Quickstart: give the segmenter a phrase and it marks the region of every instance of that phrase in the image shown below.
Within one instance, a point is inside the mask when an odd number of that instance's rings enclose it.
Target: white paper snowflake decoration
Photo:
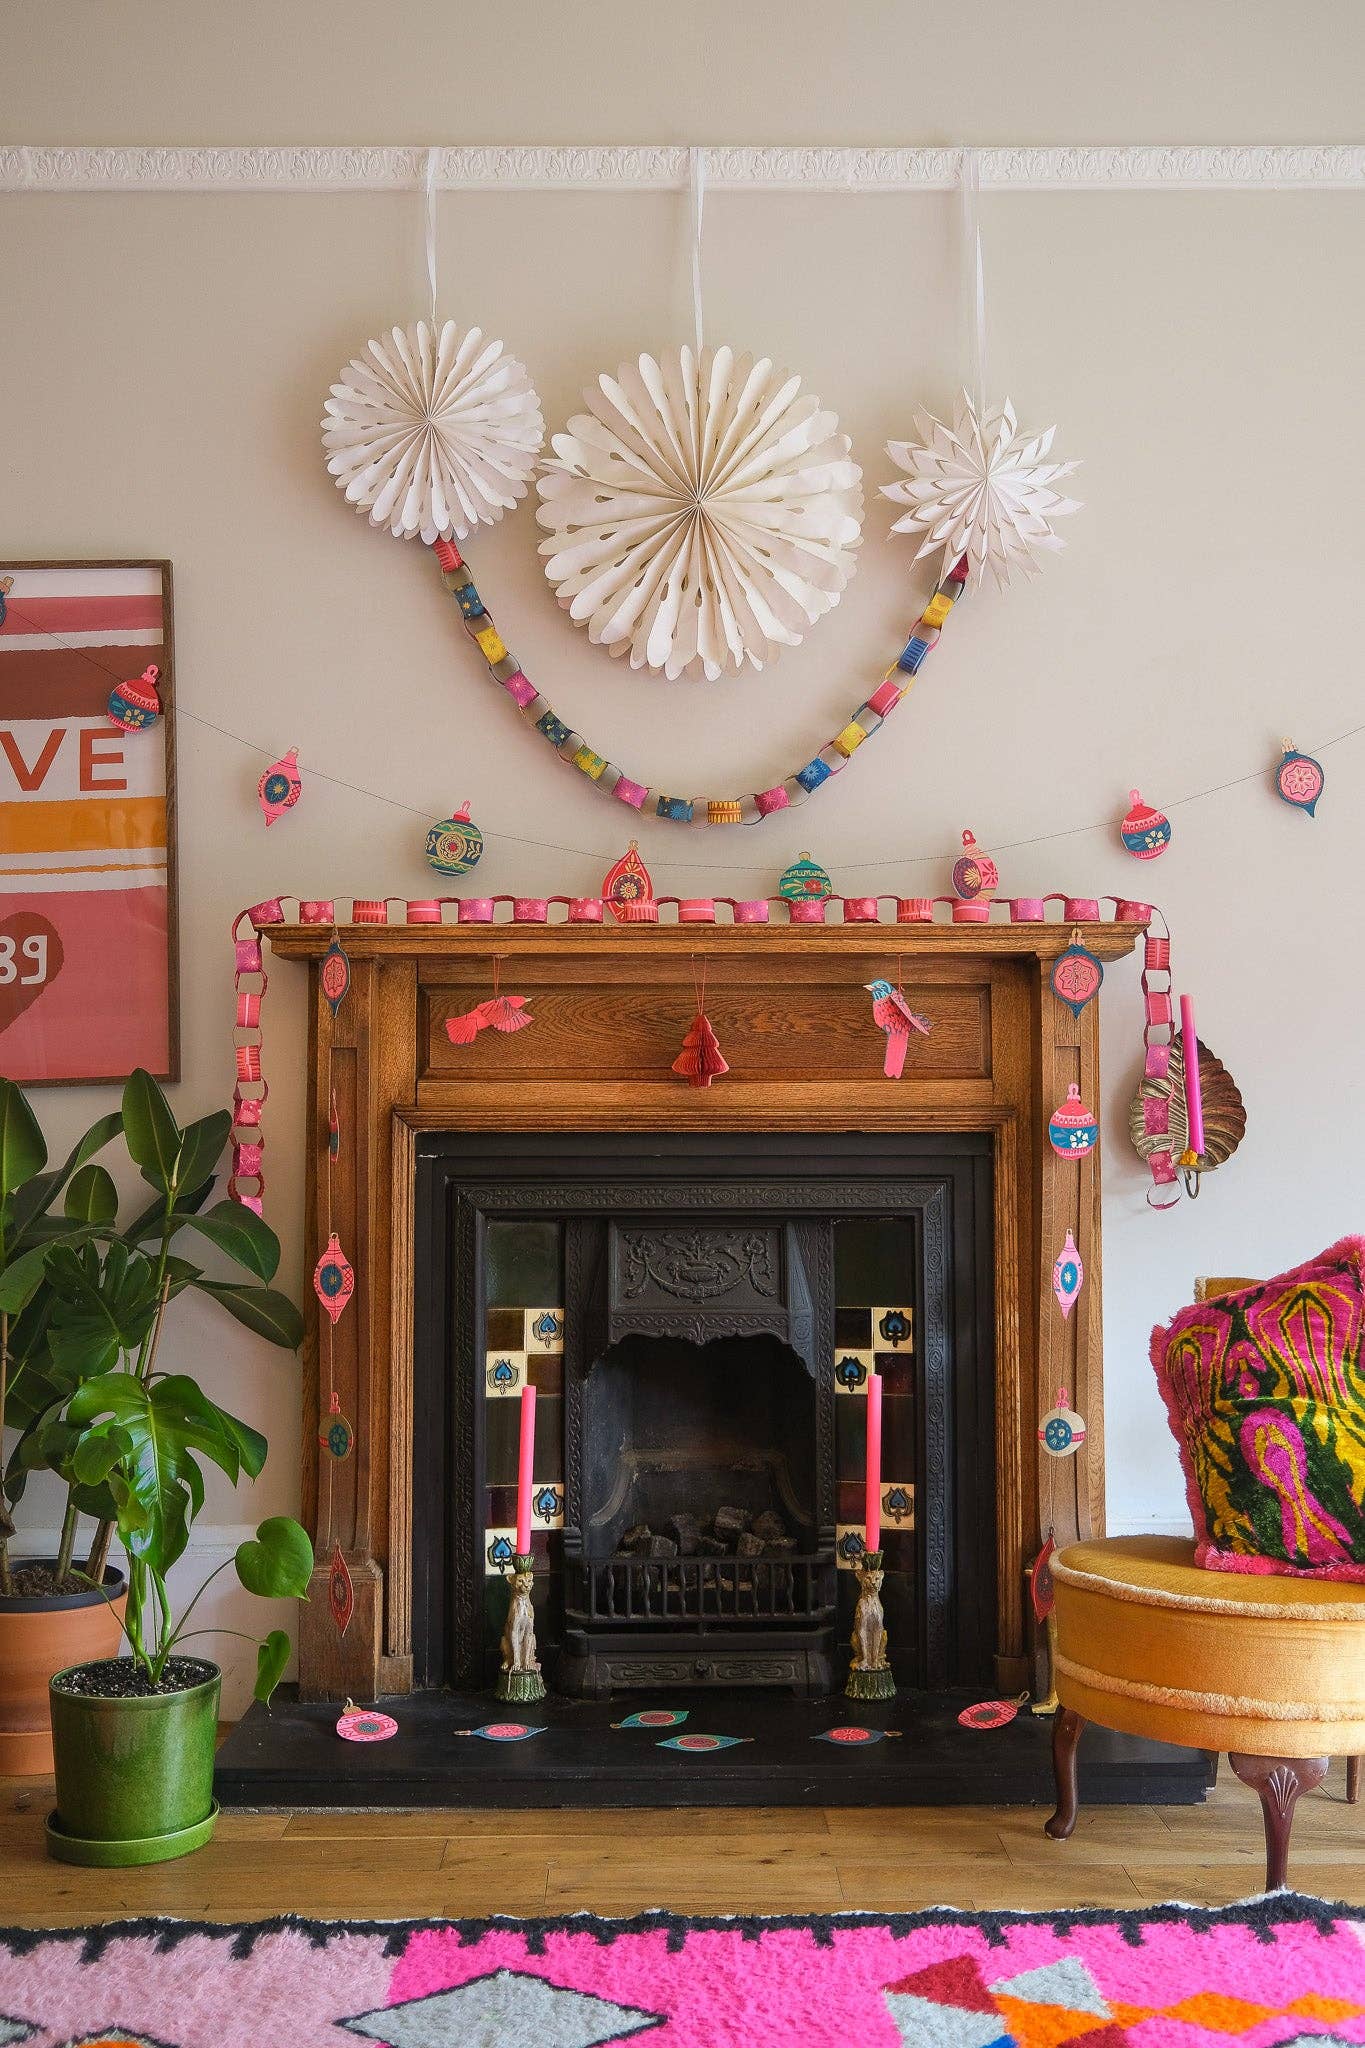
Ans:
[[[959,399],[952,428],[920,411],[913,414],[919,440],[887,443],[887,452],[907,476],[880,487],[884,496],[912,508],[894,523],[892,531],[924,533],[916,560],[941,552],[946,569],[965,556],[979,580],[989,565],[998,587],[1006,586],[1015,568],[1030,576],[1037,573],[1036,551],[1061,549],[1065,542],[1052,531],[1052,520],[1080,509],[1079,502],[1062,495],[1053,487],[1079,467],[1077,461],[1048,462],[1056,427],[1031,437],[1021,433],[1010,401],[980,415],[965,391]]]
[[[480,525],[493,524],[525,495],[545,433],[538,399],[524,365],[476,328],[462,334],[452,320],[437,327],[421,322],[368,343],[365,355],[350,362],[326,402],[322,436],[330,471],[350,502],[398,537],[462,539]]]
[[[537,481],[539,522],[550,535],[539,548],[560,603],[595,643],[669,677],[760,669],[837,603],[854,567],[863,511],[862,474],[833,413],[769,360],[686,346],[658,362],[645,355],[585,393],[588,412],[570,419]]]

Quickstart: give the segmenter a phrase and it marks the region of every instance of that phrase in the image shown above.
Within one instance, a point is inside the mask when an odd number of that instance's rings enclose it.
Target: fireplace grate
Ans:
[[[613,1628],[622,1624],[702,1633],[715,1626],[825,1627],[832,1622],[835,1603],[835,1563],[829,1555],[770,1558],[705,1557],[654,1559],[618,1554],[608,1559],[567,1559],[566,1617],[581,1627]]]

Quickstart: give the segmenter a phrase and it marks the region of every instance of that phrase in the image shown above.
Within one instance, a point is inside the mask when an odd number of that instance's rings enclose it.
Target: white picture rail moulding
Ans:
[[[191,190],[226,193],[408,191],[425,183],[427,153],[425,146],[283,145],[258,146],[12,145],[0,146],[0,191],[12,193]],[[981,147],[977,152],[982,189],[1038,191],[1317,191],[1365,187],[1365,144],[1262,145],[1230,143],[1210,145],[1148,144]],[[842,147],[719,144],[706,146],[707,183],[712,189],[873,193],[957,190],[962,180],[962,147]],[[689,149],[672,145],[561,146],[504,144],[443,147],[435,181],[442,190],[682,190],[689,184]]]

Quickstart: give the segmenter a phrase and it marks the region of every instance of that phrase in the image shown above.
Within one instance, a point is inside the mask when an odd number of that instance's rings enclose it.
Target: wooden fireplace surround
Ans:
[[[993,1148],[996,1374],[997,1682],[1008,1691],[1028,1682],[1024,1573],[1047,1513],[1059,1543],[1104,1531],[1100,1154],[1068,1161],[1050,1151],[1046,1121],[1073,1081],[1092,1107],[1100,1097],[1097,1003],[1075,1017],[1050,989],[1050,966],[1071,940],[1069,924],[933,924],[917,925],[351,925],[340,928],[354,980],[334,1019],[317,983],[332,927],[281,925],[265,931],[277,955],[309,962],[311,991],[306,1244],[321,1247],[327,1230],[327,1081],[335,1088],[345,1143],[331,1174],[331,1218],[356,1271],[355,1294],[332,1337],[334,1380],[357,1435],[352,1456],[337,1464],[317,1442],[327,1378],[319,1369],[318,1308],[310,1293],[303,1387],[303,1514],[315,1537],[339,1539],[356,1589],[354,1618],[340,1638],[329,1615],[322,1557],[299,1630],[302,1696],[372,1698],[411,1690],[414,1188],[418,1135],[448,1130],[778,1130],[821,1131],[989,1132]],[[935,1030],[912,1043],[902,1081],[887,1081],[864,982],[898,975]],[[510,1037],[486,1031],[468,1048],[449,1045],[443,1022],[490,994],[496,954],[504,991],[528,996],[535,1027]],[[695,1009],[694,976],[706,962],[706,1006],[731,1072],[709,1089],[691,1089],[669,1071]],[[1064,1383],[1089,1425],[1086,1453],[1059,1464],[1036,1443],[1037,1418]],[[1086,1286],[1069,1320],[1058,1314],[1050,1278],[1068,1228],[1085,1262]],[[1132,922],[1082,925],[1084,943],[1105,961],[1131,952],[1145,928]]]

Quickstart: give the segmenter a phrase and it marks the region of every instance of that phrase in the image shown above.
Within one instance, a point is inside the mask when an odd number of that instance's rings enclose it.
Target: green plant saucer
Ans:
[[[146,1865],[184,1856],[204,1846],[212,1838],[220,1808],[215,1799],[208,1815],[198,1823],[165,1834],[126,1839],[98,1839],[75,1836],[64,1830],[55,1811],[46,1819],[47,1853],[58,1861],[90,1867],[128,1867]]]

